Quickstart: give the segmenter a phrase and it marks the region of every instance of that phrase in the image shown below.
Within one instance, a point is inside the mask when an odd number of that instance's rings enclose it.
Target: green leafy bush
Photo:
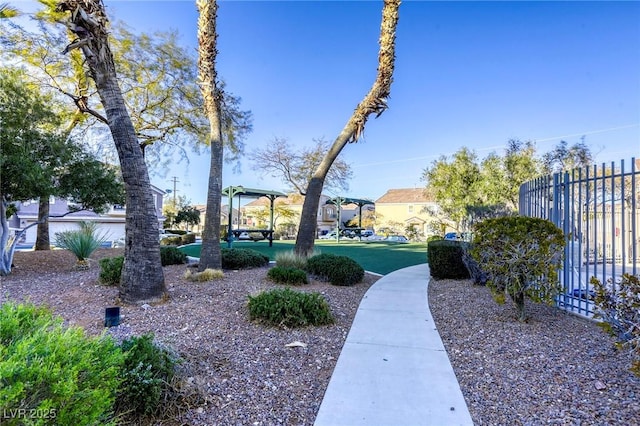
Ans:
[[[321,294],[317,293],[306,293],[294,291],[288,288],[282,289],[275,289],[261,293],[255,296],[249,296],[248,306],[251,320],[257,319],[271,325],[283,327],[294,327],[312,325],[321,325],[333,323],[333,318],[328,304]]]
[[[561,267],[565,242],[563,232],[551,222],[543,219],[515,216],[488,219],[476,224],[471,254],[488,276],[487,284],[491,289],[497,302],[504,303],[507,294],[515,304],[518,311],[518,319],[523,322],[526,318],[525,303],[526,296],[535,302],[553,303],[561,289],[557,277],[557,270]]]
[[[97,232],[98,225],[94,222],[83,221],[79,222],[80,229],[76,230],[71,230],[60,232],[55,234],[55,239],[54,244],[59,247],[71,251],[77,258],[77,266],[84,269],[88,268],[88,264],[86,260],[106,239],[106,233],[99,235]]]
[[[348,257],[326,253],[316,255],[307,259],[307,272],[319,279],[325,281],[329,281],[331,284],[341,286],[351,286],[361,281],[364,276],[364,269],[355,261]]]
[[[443,239],[443,237],[439,235],[432,235],[427,238],[427,242],[436,241],[444,240]]]
[[[623,274],[622,279],[616,292],[609,280],[609,286],[601,283],[595,276],[591,280],[595,290],[595,318],[601,318],[605,322],[599,323],[607,332],[618,337],[620,347],[629,348],[632,354],[632,365],[630,370],[636,375],[640,377],[640,278],[629,274]]]
[[[239,248],[221,248],[222,266],[223,269],[245,269],[266,266],[269,262],[269,258],[261,253],[251,249]]]
[[[181,251],[176,247],[160,247],[161,262],[162,266],[174,265],[179,264],[183,264],[187,262],[187,255]]]
[[[463,259],[463,242],[458,241],[440,240],[433,240],[428,243],[427,249],[428,255],[428,261],[431,277],[438,279],[464,279],[469,278],[469,272],[465,266]]]
[[[124,256],[119,256],[117,257],[100,259],[99,263],[100,267],[99,279],[102,284],[107,285],[119,285],[124,261]]]
[[[64,327],[62,319],[52,315],[47,309],[25,304],[4,303],[0,308],[0,410],[25,409],[27,413],[33,410],[42,417],[28,424],[88,425],[99,424],[113,424],[112,412],[119,383],[119,372],[123,363],[123,355],[112,339],[106,336],[89,338],[80,327]],[[2,417],[2,425],[23,425],[26,418],[17,416],[13,418]]]
[[[147,415],[155,413],[158,409],[163,397],[170,389],[170,385],[175,373],[177,358],[168,350],[154,343],[154,334],[146,334],[141,336],[130,338],[122,342],[121,346],[124,356],[124,362],[121,374],[122,383],[119,389],[118,396],[117,412],[137,415]]]
[[[306,271],[300,269],[287,267],[275,266],[268,271],[267,276],[272,280],[277,283],[283,284],[300,285],[308,283]]]

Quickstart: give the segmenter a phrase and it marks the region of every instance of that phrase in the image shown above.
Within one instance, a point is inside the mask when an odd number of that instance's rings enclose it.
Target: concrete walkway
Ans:
[[[384,276],[369,289],[361,302],[325,394],[315,422],[315,426],[361,425],[372,426],[469,425],[473,423],[456,378],[428,307],[427,288],[430,275],[428,265],[424,264],[403,269]]]

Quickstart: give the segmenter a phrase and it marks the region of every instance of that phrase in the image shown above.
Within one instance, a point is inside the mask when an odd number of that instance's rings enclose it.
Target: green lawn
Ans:
[[[365,270],[381,274],[386,274],[396,270],[426,262],[427,243],[396,244],[392,243],[374,242],[343,241],[339,243],[327,240],[315,240],[315,251],[322,253],[330,253],[347,256],[358,262]],[[247,241],[233,242],[233,248],[250,248],[269,256],[270,260],[275,260],[275,253],[282,251],[291,251],[294,247],[294,241],[273,241],[273,247],[269,247],[266,241],[255,242]],[[193,244],[179,248],[189,256],[200,257],[200,244]],[[222,243],[220,247],[227,247],[227,243]]]

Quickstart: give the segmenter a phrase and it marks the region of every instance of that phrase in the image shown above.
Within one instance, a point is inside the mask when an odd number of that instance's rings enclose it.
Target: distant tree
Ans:
[[[13,255],[19,236],[9,245],[10,236],[7,221],[10,203],[29,200],[39,197],[48,201],[51,195],[69,199],[84,209],[89,209],[99,212],[104,211],[108,204],[123,203],[124,195],[122,184],[114,169],[96,160],[78,146],[51,130],[59,120],[49,108],[50,101],[25,84],[23,76],[19,71],[6,68],[0,72],[0,174],[0,196],[0,251],[2,255],[0,263],[0,275],[10,274]]]
[[[316,217],[323,188],[326,178],[334,162],[347,143],[357,142],[364,132],[366,122],[371,114],[375,114],[378,118],[387,108],[387,100],[390,94],[395,62],[395,42],[400,0],[384,0],[379,43],[380,45],[378,67],[376,79],[368,93],[357,107],[340,134],[333,143],[314,172],[306,187],[305,196],[295,248],[295,252],[299,255],[306,256],[312,253],[315,241],[317,221]]]
[[[200,224],[200,211],[194,206],[188,206],[178,211],[174,222],[178,225],[182,224],[186,224],[186,230],[189,231],[189,226],[194,226]]]
[[[302,195],[306,194],[307,186],[313,175],[313,172],[317,169],[330,146],[329,142],[323,139],[314,139],[314,146],[296,149],[285,139],[276,137],[263,148],[258,149],[248,155],[253,164],[252,169],[262,174],[269,174],[273,177],[280,178],[289,189],[297,192]],[[325,178],[325,188],[340,191],[347,191],[349,180],[353,175],[350,165],[340,158],[336,158]]]
[[[347,225],[351,227],[356,227],[361,225],[364,228],[374,228],[377,217],[374,209],[369,210],[364,207],[363,206],[362,215],[358,214],[356,215],[348,221]]]
[[[508,141],[503,161],[505,184],[504,193],[505,199],[496,204],[504,204],[510,209],[515,211],[518,209],[519,197],[519,189],[522,184],[539,176],[542,172],[540,160],[536,158],[536,149],[534,144],[530,141],[523,142],[516,139],[512,139]]]
[[[190,147],[198,152],[208,144],[202,96],[196,84],[184,84],[189,81],[196,81],[196,59],[187,49],[178,45],[178,32],[134,33],[121,22],[111,26],[110,38],[114,62],[126,105],[149,166],[160,172],[166,168],[168,162],[175,162],[176,156],[188,161],[186,148]],[[111,155],[113,148],[111,134],[107,130],[104,109],[94,96],[96,91],[92,81],[85,76],[82,57],[77,49],[67,52],[71,60],[65,61],[50,53],[67,41],[67,33],[50,25],[59,17],[46,9],[36,14],[40,18],[37,31],[28,31],[18,26],[8,28],[3,44],[10,58],[29,68],[30,79],[39,84],[42,88],[58,94],[60,113],[66,117],[66,128],[76,136],[81,137],[89,133],[103,155]],[[228,148],[226,161],[235,162],[244,151],[243,139],[252,129],[251,111],[240,110],[241,99],[224,90],[226,84],[220,81],[223,137]],[[69,100],[73,100],[75,108],[69,108]]]
[[[273,223],[274,229],[277,228],[280,223],[285,222],[290,223],[298,217],[299,213],[293,209],[287,204],[283,202],[279,202],[276,199],[274,206],[274,210]],[[270,213],[269,208],[265,206],[264,208],[256,210],[252,212],[253,216],[260,222],[264,223],[268,223],[270,219]]]
[[[432,163],[431,167],[425,169],[422,176],[428,189],[433,195],[439,206],[440,215],[436,214],[444,225],[449,220],[454,222],[453,228],[466,231],[473,222],[481,218],[509,215],[518,210],[519,189],[522,184],[540,175],[542,171],[539,160],[535,156],[535,146],[530,142],[523,142],[513,139],[508,142],[504,156],[491,153],[479,163],[475,153],[464,146],[450,159],[444,156]]]
[[[445,155],[432,163],[431,167],[424,170],[423,178],[429,191],[433,194],[435,200],[446,217],[453,221],[456,229],[460,229],[467,214],[466,210],[467,206],[482,204],[483,198],[481,189],[482,177],[475,153],[465,147],[454,154],[450,161]]]
[[[165,198],[165,201],[163,205],[162,212],[166,218],[164,222],[164,228],[170,228],[176,224],[176,218],[179,211],[186,208],[190,206],[190,201],[184,196],[180,196],[176,197],[171,197]]]
[[[567,142],[563,140],[550,151],[542,155],[543,168],[544,174],[549,174],[564,171],[569,171],[576,168],[581,168],[589,166],[593,163],[593,157],[589,147],[587,146],[583,137],[580,142],[569,146]]]

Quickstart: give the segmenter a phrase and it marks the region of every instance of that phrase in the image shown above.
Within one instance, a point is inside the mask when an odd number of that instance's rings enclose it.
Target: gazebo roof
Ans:
[[[336,197],[331,199],[327,200],[326,204],[336,204],[340,201],[340,204],[355,204],[361,207],[362,206],[369,204],[374,205],[374,201],[363,199],[352,198],[344,197]]]
[[[227,196],[231,193],[234,195],[241,195],[246,197],[250,197],[259,198],[265,196],[270,198],[274,198],[282,196],[285,197],[288,195],[278,191],[249,188],[241,186],[230,186],[222,190],[222,194]]]

